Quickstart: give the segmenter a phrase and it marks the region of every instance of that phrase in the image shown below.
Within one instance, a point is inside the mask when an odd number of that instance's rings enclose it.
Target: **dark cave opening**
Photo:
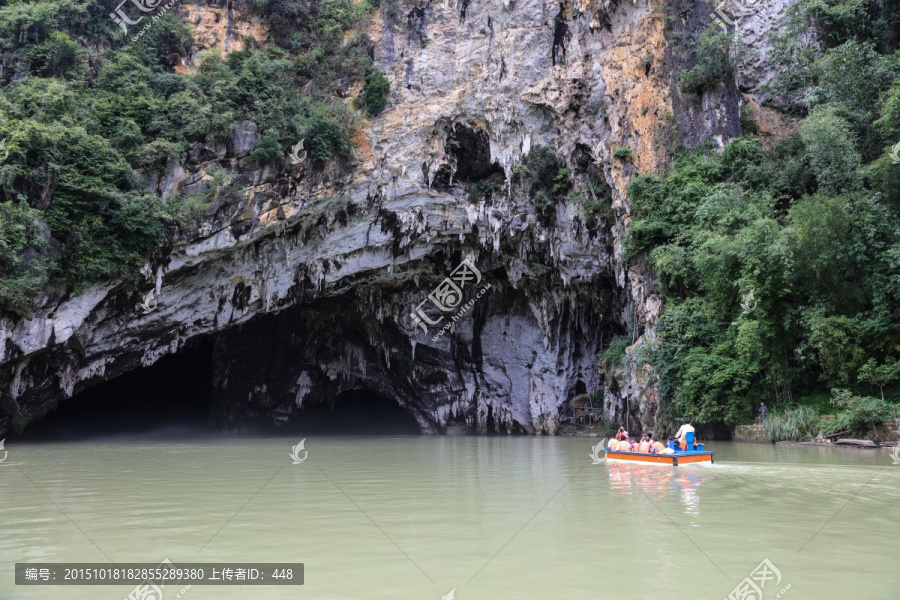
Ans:
[[[33,441],[72,441],[119,436],[150,438],[185,437],[214,432],[209,421],[212,373],[212,346],[210,340],[201,340],[188,344],[177,353],[164,356],[149,367],[135,369],[113,379],[76,394],[71,398],[59,402],[57,410],[48,413],[43,419],[28,425],[18,439]]]
[[[505,179],[504,172],[499,163],[491,161],[490,142],[487,133],[482,130],[477,130],[460,123],[446,124],[444,128],[447,136],[446,147],[448,153],[456,163],[456,171],[453,177],[453,181],[463,185],[474,182],[489,180],[496,182],[498,187]],[[446,193],[450,192],[450,171],[446,164],[437,170],[432,184],[432,188]]]
[[[494,418],[493,411],[493,406],[489,404],[488,409],[488,413],[486,419],[486,435],[499,435],[500,433]]]
[[[421,435],[421,429],[415,418],[391,398],[369,390],[358,389],[339,393],[333,403],[319,403],[304,405],[298,415],[297,430],[301,433],[315,435]]]

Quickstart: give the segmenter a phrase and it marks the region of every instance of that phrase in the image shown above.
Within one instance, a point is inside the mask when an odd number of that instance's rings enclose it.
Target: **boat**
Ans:
[[[681,451],[670,454],[653,454],[642,452],[616,451],[606,449],[605,451],[607,460],[621,460],[635,462],[643,462],[676,466],[694,463],[714,463],[714,452],[701,450]]]
[[[695,463],[714,463],[714,451],[704,451],[702,444],[695,443],[694,433],[690,432],[685,436],[687,449],[669,454],[653,454],[642,452],[621,451],[605,449],[607,460],[621,460],[637,462],[646,462],[676,466]]]

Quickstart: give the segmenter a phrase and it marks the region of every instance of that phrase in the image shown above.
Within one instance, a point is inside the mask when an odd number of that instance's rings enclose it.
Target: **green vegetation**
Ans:
[[[762,132],[756,119],[756,112],[748,102],[741,105],[740,118],[741,129],[744,135],[758,135]]]
[[[816,437],[821,429],[823,423],[818,412],[814,408],[807,406],[797,406],[786,409],[779,413],[771,414],[763,425],[763,430],[767,438],[772,442],[785,441],[807,441]]]
[[[820,147],[818,139],[831,137],[836,125],[828,120],[806,120],[799,139],[784,140],[767,153],[756,140],[734,139],[721,155],[681,156],[674,171],[662,179],[651,176],[638,177],[632,184],[633,212],[626,249],[629,256],[644,256],[654,270],[668,306],[657,327],[660,339],[653,361],[662,376],[661,392],[679,414],[690,414],[703,420],[736,423],[751,419],[758,401],[789,403],[800,397],[843,385],[878,390],[898,380],[895,366],[900,352],[900,230],[900,208],[884,190],[864,179],[865,165],[842,174],[831,149]],[[752,289],[756,303],[748,313],[740,303]],[[802,179],[792,176],[805,164],[811,174]],[[843,154],[850,164],[858,164],[853,153]]]
[[[351,137],[357,117],[333,92],[337,78],[366,82],[363,96],[366,110],[375,115],[383,106],[389,83],[373,66],[363,39],[355,31],[373,8],[347,0],[325,0],[312,7],[300,0],[251,0],[252,9],[269,22],[278,45],[261,48],[251,39],[246,50],[231,52],[225,59],[213,50],[201,56],[194,74],[175,74],[173,57],[190,56],[193,41],[189,27],[168,11],[138,40],[133,30],[127,39],[109,17],[109,5],[98,0],[19,0],[0,7],[0,49],[7,73],[0,91],[0,140],[5,140],[9,156],[0,166],[0,309],[23,311],[37,292],[52,282],[75,292],[94,281],[133,272],[176,229],[194,224],[212,197],[229,192],[221,174],[199,193],[158,195],[157,185],[190,150],[191,162],[215,160],[217,147],[230,146],[233,132],[243,121],[254,121],[261,135],[249,159],[278,168],[290,147],[302,138],[314,164],[353,156]]]
[[[50,259],[48,255],[49,245],[42,234],[39,218],[40,212],[24,205],[11,203],[0,203],[0,273],[4,274],[0,282],[0,303],[17,306],[26,306],[30,298],[42,287],[47,275]]]
[[[869,3],[858,0],[800,0],[788,8],[783,30],[772,33],[772,66],[779,68],[778,73],[768,87],[768,91],[774,94],[773,105],[790,112],[806,114],[810,107],[806,100],[824,89],[849,91],[848,104],[859,106],[855,99],[861,95],[872,95],[872,82],[878,79],[885,59],[889,61],[900,42],[896,32],[900,30],[900,6],[892,0],[873,0]],[[849,63],[840,57],[856,54],[859,48],[871,49],[870,59],[878,57],[871,64]],[[835,70],[846,68],[841,78]],[[817,43],[808,43],[810,36],[815,36]]]
[[[598,368],[600,375],[604,377],[608,388],[612,385],[616,369],[623,366],[626,356],[627,349],[632,343],[630,336],[624,335],[613,339],[598,359]]]
[[[631,148],[627,146],[623,146],[615,150],[613,154],[614,157],[619,159],[626,160],[632,156],[633,152]]]
[[[597,215],[607,214],[611,211],[612,197],[610,188],[603,181],[595,168],[589,167],[586,171],[574,174],[572,184],[565,198],[566,203],[572,205],[581,207],[582,222],[589,225]]]
[[[880,424],[893,415],[891,405],[881,399],[871,397],[857,396],[844,389],[834,389],[832,393],[832,404],[844,410],[838,414],[833,426],[834,431],[848,431],[855,434],[861,434],[866,432],[876,425]]]
[[[551,268],[547,266],[540,263],[531,263],[529,266],[533,276],[540,277],[551,271]]]
[[[366,78],[366,82],[363,94],[365,106],[370,116],[374,116],[380,113],[383,108],[386,104],[386,97],[390,90],[389,80],[379,71],[375,71]]]
[[[503,188],[503,181],[498,179],[486,179],[474,182],[469,185],[467,190],[471,198],[476,199],[482,199]]]
[[[596,197],[593,193],[583,194],[579,192],[575,194],[570,193],[567,197],[567,202],[580,204],[582,208],[582,218],[585,223],[589,223],[597,215],[608,211],[611,203],[611,199],[607,197]],[[608,192],[608,187],[603,189]]]
[[[700,35],[695,57],[696,63],[691,69],[681,71],[678,76],[678,85],[684,93],[699,95],[706,91],[712,91],[734,80],[736,64],[740,61],[740,57],[735,55],[735,35],[722,31],[716,23],[711,23]]]
[[[539,146],[531,149],[524,162],[513,169],[513,176],[515,180],[523,185],[525,190],[532,199],[536,207],[546,214],[552,210],[556,201],[567,194],[571,186],[569,179],[574,170],[562,166],[561,162],[552,149],[544,146]]]
[[[813,405],[797,405],[789,407],[780,412],[771,414],[763,425],[763,429],[769,441],[808,441],[820,435],[855,436],[865,436],[875,426],[892,417],[892,406],[882,399],[856,395],[845,389],[833,389],[831,404],[839,410],[834,418],[824,419],[820,413]]]
[[[704,147],[677,157],[673,170],[662,177],[644,176],[634,180],[631,187],[633,210],[626,247],[627,257],[643,257],[653,269],[667,307],[657,326],[659,337],[651,358],[660,376],[660,392],[672,414],[689,415],[706,422],[750,423],[761,400],[783,413],[770,416],[771,428],[784,427],[778,439],[794,439],[810,432],[808,409],[822,410],[822,398],[833,394],[838,423],[857,430],[885,414],[890,402],[900,400],[900,202],[900,165],[892,165],[886,151],[899,140],[900,59],[895,40],[877,39],[868,25],[857,29],[821,20],[824,11],[834,16],[841,5],[848,10],[876,10],[871,19],[890,18],[888,4],[832,0],[801,0],[796,9],[827,41],[791,68],[788,78],[776,83],[778,107],[790,112],[803,105],[805,117],[797,134],[773,142],[767,151],[757,139],[735,138],[718,154]],[[754,301],[741,304],[752,290]]]

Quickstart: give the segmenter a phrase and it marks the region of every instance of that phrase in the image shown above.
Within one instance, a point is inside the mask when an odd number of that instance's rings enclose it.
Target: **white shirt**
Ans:
[[[691,432],[696,432],[693,426],[689,424],[683,424],[675,435],[675,437],[679,439],[684,437],[686,433]]]

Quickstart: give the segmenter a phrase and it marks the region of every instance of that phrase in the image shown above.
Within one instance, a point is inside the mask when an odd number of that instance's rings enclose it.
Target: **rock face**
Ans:
[[[497,3],[400,4],[401,19],[374,18],[368,27],[378,65],[392,83],[388,108],[355,136],[357,162],[314,169],[307,160],[274,174],[246,157],[257,136],[255,123],[237,123],[230,146],[188,153],[155,188],[160,195],[188,185],[203,185],[215,168],[228,167],[240,194],[216,202],[197,231],[159,255],[143,269],[144,285],[106,281],[73,298],[46,297],[34,307],[32,320],[6,318],[0,321],[0,435],[37,419],[71,395],[178,350],[194,339],[207,338],[214,349],[213,414],[225,431],[289,427],[302,421],[305,407],[334,400],[343,391],[365,389],[393,398],[429,433],[505,431],[554,434],[573,395],[603,391],[609,418],[621,418],[626,408],[652,423],[659,408],[651,369],[636,364],[610,388],[598,377],[595,358],[615,335],[632,334],[638,346],[649,342],[662,307],[643,264],[625,265],[620,258],[630,207],[625,190],[634,175],[658,171],[669,159],[664,148],[673,136],[687,144],[708,138],[719,146],[740,132],[738,91],[732,84],[693,103],[681,97],[675,82],[681,64],[667,42],[661,13],[640,0],[578,0],[559,4],[523,0]],[[491,177],[508,184],[514,167],[535,145],[550,146],[578,175],[593,170],[605,188],[589,192],[611,197],[609,208],[586,220],[579,207],[561,202],[547,216],[509,186],[476,200],[465,191],[470,182]],[[425,314],[439,325],[417,324],[410,315],[466,258],[482,279],[462,287],[463,315],[429,308]],[[674,29],[696,36],[708,20],[708,5],[684,10],[677,12]],[[261,41],[265,27],[230,5],[220,28],[251,31]],[[225,9],[187,4],[180,14],[196,26],[221,21],[211,12]],[[228,50],[227,38],[208,30],[199,40]],[[613,149],[631,147],[631,159],[613,158]]]

